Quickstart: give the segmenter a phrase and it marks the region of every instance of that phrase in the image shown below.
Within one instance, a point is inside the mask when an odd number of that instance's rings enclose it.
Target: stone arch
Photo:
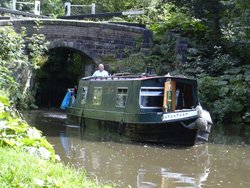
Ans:
[[[58,41],[51,41],[49,44],[48,48],[49,50],[54,48],[58,48],[62,47],[74,49],[82,53],[87,55],[88,56],[97,64],[101,63],[101,61],[100,57],[96,56],[96,54],[92,52],[92,51],[88,49],[80,42],[65,41],[61,41],[62,40]]]
[[[40,107],[59,107],[66,92],[68,88],[72,88],[78,85],[79,79],[85,76],[89,76],[93,74],[95,64],[98,62],[98,58],[90,57],[91,52],[87,51],[87,52],[68,43],[60,42],[56,43],[52,42],[48,47],[48,49],[47,56],[48,54],[48,59],[41,69],[37,70],[35,81],[37,83],[36,94],[35,98],[37,103]]]

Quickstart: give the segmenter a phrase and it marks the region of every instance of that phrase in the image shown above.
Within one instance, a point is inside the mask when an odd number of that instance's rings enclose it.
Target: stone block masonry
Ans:
[[[12,24],[18,33],[21,31],[21,27],[25,27],[27,30],[27,34],[30,35],[34,33],[41,33],[45,35],[50,44],[49,48],[66,47],[72,48],[81,52],[87,55],[97,63],[100,63],[102,58],[109,56],[115,57],[117,59],[121,59],[126,57],[126,52],[129,51],[132,53],[140,52],[146,52],[150,47],[152,43],[152,33],[148,29],[139,27],[119,24],[98,22],[92,22],[69,20],[41,19],[39,20],[33,19],[24,20],[0,21],[0,27]],[[36,23],[39,23],[39,30],[37,31],[36,27]],[[140,43],[138,46],[138,42]]]

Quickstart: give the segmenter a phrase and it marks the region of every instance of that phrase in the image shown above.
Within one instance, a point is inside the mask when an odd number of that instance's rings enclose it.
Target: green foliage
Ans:
[[[104,64],[109,66],[110,73],[131,73],[138,74],[144,72],[145,70],[146,65],[145,64],[145,58],[141,53],[137,53],[129,56],[128,58],[124,59],[118,61],[114,59],[112,61],[112,58],[107,59],[104,59],[104,63],[106,61],[108,62]]]
[[[232,68],[233,66],[238,64],[238,59],[234,58],[231,55],[223,53],[222,54],[221,47],[217,47],[215,46],[217,49],[213,55],[210,62],[208,58],[208,70],[207,72],[211,74],[209,75],[218,75],[223,74],[223,72]]]
[[[11,71],[7,68],[0,65],[0,76],[1,74],[0,81],[0,89],[5,89],[5,93],[8,95],[10,95],[10,93],[17,93],[19,89],[19,85],[18,84],[11,75]],[[15,102],[15,100],[16,98],[14,96],[12,97]]]
[[[181,68],[186,69],[187,64],[180,65],[177,58],[177,51],[178,45],[180,41],[185,40],[189,43],[193,39],[199,38],[202,42],[204,40],[206,32],[206,28],[204,24],[201,23],[201,21],[192,17],[189,12],[186,8],[179,8],[172,4],[167,3],[163,3],[160,1],[148,1],[148,7],[144,7],[145,11],[145,14],[140,16],[134,17],[133,16],[127,19],[129,21],[137,21],[140,23],[147,24],[150,29],[154,31],[154,42],[151,50],[150,55],[145,58],[146,62],[145,64],[150,64],[157,74],[166,74],[170,72],[180,73]],[[195,55],[192,60],[194,60],[198,57]]]
[[[215,51],[212,53],[207,50],[204,45],[200,45],[198,46],[197,44],[193,46],[190,45],[187,49],[186,57],[187,63],[182,64],[178,65],[178,66],[175,71],[184,74],[193,76],[197,76],[205,74],[209,74],[210,76],[214,75],[215,76],[224,74],[224,71],[230,69],[234,66],[239,64],[239,60],[236,58],[232,57],[232,55],[224,53],[223,52],[220,46],[215,46],[213,50]]]
[[[28,90],[22,94],[19,98],[17,106],[20,109],[36,109],[38,108],[36,104],[35,97],[34,99],[35,93],[36,92],[32,90]]]
[[[23,149],[42,158],[47,159],[55,160],[56,156],[53,148],[42,135],[41,132],[34,128],[29,126],[20,116],[20,115],[15,109],[10,106],[10,103],[7,97],[1,94],[0,97],[0,147],[12,147],[18,149]]]
[[[196,18],[200,20],[205,25],[206,25],[208,37],[209,42],[213,43],[213,45],[220,45],[221,40],[220,19],[221,13],[223,9],[223,7],[220,0],[209,0],[211,1],[203,0],[194,0],[190,1],[182,0],[169,0],[169,2],[173,2],[176,6],[180,7],[184,6],[188,8],[191,15]]]
[[[249,122],[250,102],[249,103],[250,92],[249,77],[250,65],[246,66],[236,67],[226,70],[222,76],[214,77],[208,76],[202,76],[199,83],[200,87],[200,98],[205,107],[210,110],[215,120],[222,122],[229,122],[240,123],[244,122],[245,123]]]
[[[4,66],[9,69],[17,67],[19,67],[24,63],[27,61],[27,57],[24,54],[24,40],[20,35],[16,33],[12,27],[7,27],[1,27],[0,30],[0,45],[1,43],[0,55],[1,65]]]
[[[221,17],[220,21],[221,25],[221,29],[223,34],[222,38],[223,38],[225,45],[234,55],[242,59],[242,64],[247,64],[249,63],[250,53],[250,29],[249,25],[250,21],[250,14],[249,10],[250,6],[249,1],[235,0],[229,0],[225,1],[221,1],[222,4],[224,8]]]
[[[154,40],[154,44],[151,50],[150,54],[151,55],[146,58],[146,63],[151,65],[154,71],[159,75],[163,75],[173,71],[176,69],[177,62],[176,59],[176,44],[180,36],[169,33],[160,38],[157,38]]]
[[[199,37],[200,39],[205,37],[205,32],[208,28],[198,19],[192,16],[187,8],[183,7],[179,8],[173,4],[169,3],[162,3],[162,1],[156,0],[146,1],[144,4],[137,3],[135,6],[138,9],[144,8],[145,14],[137,16],[135,14],[123,19],[130,22],[138,22],[147,25],[155,34],[160,36],[164,35],[166,31],[171,31],[179,34],[186,37]]]
[[[62,1],[60,0],[42,0],[41,3],[41,14],[43,15],[47,15],[54,18],[61,15],[64,15],[64,5]],[[33,0],[32,2],[34,2]]]
[[[1,80],[0,85],[0,89],[4,89],[7,94],[13,94],[11,97],[12,100],[15,101],[20,97],[20,86],[14,77],[15,77],[15,73],[25,64],[27,64],[28,59],[24,54],[23,47],[24,49],[24,41],[21,36],[16,33],[13,29],[12,27],[1,27],[0,30],[0,43],[1,47],[0,52],[0,78]]]
[[[47,48],[47,44],[43,35],[39,35],[35,34],[30,37],[26,37],[25,30],[24,28],[20,34],[16,33],[12,27],[0,27],[0,43],[1,47],[0,52],[0,89],[5,90],[6,94],[10,97],[11,101],[20,108],[26,108],[34,102],[31,91],[29,90],[30,84],[31,78],[32,80],[33,69],[38,69],[46,61],[46,57],[44,56],[44,52]],[[24,42],[27,41],[28,43]]]
[[[46,61],[47,61],[47,57],[45,56],[44,52],[48,50],[48,48],[49,42],[48,42],[43,34],[39,34],[33,33],[30,37],[26,35],[26,28],[22,28],[22,30],[21,34],[27,44],[26,47],[26,55],[28,56],[30,64],[33,67],[31,68],[37,69],[41,68]],[[36,24],[35,28],[38,32],[40,30],[42,22],[40,20],[36,20],[35,23]]]
[[[26,38],[28,43],[27,48],[29,51],[29,57],[31,64],[31,65],[34,69],[38,69],[47,61],[47,57],[44,55],[44,51],[48,51],[47,50],[48,41],[47,43],[45,37],[43,34],[34,34],[30,37],[28,37]]]
[[[195,18],[191,17],[186,9],[182,8],[181,10],[172,4],[166,4],[168,3],[161,5],[160,4],[156,7],[154,11],[155,11],[153,15],[157,15],[156,19],[152,21],[150,18],[151,23],[149,28],[158,34],[163,35],[167,31],[173,31],[186,37],[198,37],[202,39],[204,35],[206,28],[204,24],[202,24],[200,20]],[[153,12],[152,7],[151,6],[149,10]]]

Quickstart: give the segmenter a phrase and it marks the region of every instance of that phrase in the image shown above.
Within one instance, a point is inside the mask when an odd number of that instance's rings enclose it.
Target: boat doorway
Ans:
[[[80,78],[82,77],[91,75],[94,69],[95,63],[93,59],[79,51],[69,48],[54,48],[49,50],[48,55],[48,59],[46,63],[36,73],[35,85],[36,87],[36,104],[40,107],[53,108],[59,108],[63,99],[68,88],[72,88],[77,85]]]

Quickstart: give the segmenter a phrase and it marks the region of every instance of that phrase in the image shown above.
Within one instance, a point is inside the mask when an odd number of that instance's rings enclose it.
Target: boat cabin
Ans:
[[[197,84],[195,80],[185,78],[165,76],[149,77],[137,77],[125,76],[123,77],[94,77],[82,78],[79,83],[77,96],[72,108],[77,108],[84,109],[84,115],[82,116],[104,119],[100,116],[104,116],[110,120],[120,121],[122,117],[117,117],[116,114],[124,113],[133,114],[155,113],[164,112],[171,112],[183,109],[193,109],[198,105],[197,88]],[[170,87],[171,93],[166,90]],[[171,96],[166,95],[167,91]],[[169,86],[165,85],[169,82]],[[164,100],[164,92],[166,96]],[[166,103],[164,108],[164,102]]]

